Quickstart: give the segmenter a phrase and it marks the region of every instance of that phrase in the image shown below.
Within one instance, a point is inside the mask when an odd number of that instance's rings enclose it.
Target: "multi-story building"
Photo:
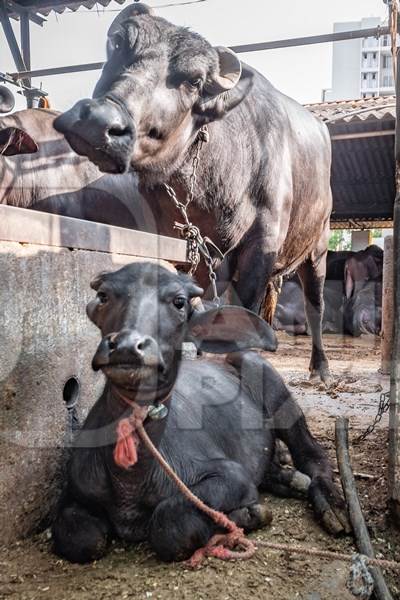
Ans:
[[[323,101],[347,100],[395,94],[393,71],[393,64],[391,50],[391,41],[389,35],[383,35],[378,38],[372,37],[335,42],[333,46],[332,79],[332,88],[328,90],[323,90]],[[339,32],[360,29],[370,29],[383,24],[379,18],[371,17],[354,22],[334,23],[334,32]]]

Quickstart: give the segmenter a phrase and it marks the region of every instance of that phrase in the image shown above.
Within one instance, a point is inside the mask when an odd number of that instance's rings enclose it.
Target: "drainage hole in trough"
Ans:
[[[80,389],[80,385],[78,379],[75,377],[70,377],[66,382],[63,389],[63,399],[66,405],[66,409],[70,409],[74,408],[77,403],[79,397]]]

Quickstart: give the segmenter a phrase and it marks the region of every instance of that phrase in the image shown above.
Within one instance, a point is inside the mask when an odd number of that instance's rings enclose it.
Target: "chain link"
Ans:
[[[190,181],[189,193],[185,203],[180,202],[173,187],[168,184],[163,184],[168,195],[183,218],[184,223],[174,222],[174,228],[180,231],[183,237],[187,240],[188,246],[188,259],[191,265],[189,274],[193,275],[197,269],[202,257],[206,265],[213,293],[213,302],[218,305],[219,301],[216,282],[216,275],[213,265],[213,259],[210,253],[209,247],[213,248],[221,260],[224,256],[217,246],[207,237],[202,236],[199,228],[191,223],[188,214],[188,208],[193,200],[197,178],[197,171],[200,159],[200,155],[203,144],[208,142],[209,138],[208,128],[205,126],[200,129],[198,136],[196,151],[193,161],[193,168]]]
[[[361,434],[353,441],[353,445],[356,445],[360,443],[365,440],[367,436],[371,434],[375,429],[377,425],[381,420],[384,414],[389,410],[390,404],[390,392],[384,392],[380,395],[380,399],[377,413],[374,419],[373,423],[370,424],[365,431]]]

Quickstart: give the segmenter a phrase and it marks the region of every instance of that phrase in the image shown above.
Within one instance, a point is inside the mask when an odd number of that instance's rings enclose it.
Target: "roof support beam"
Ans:
[[[48,68],[40,69],[32,71],[17,72],[9,74],[12,79],[17,80],[26,77],[44,77],[72,73],[87,71],[97,70],[101,70],[105,64],[102,62],[97,63],[92,63],[60,67]]]
[[[367,132],[351,133],[337,134],[331,135],[331,141],[346,140],[353,140],[357,139],[377,137],[388,136],[395,136],[395,130],[371,131]]]
[[[0,20],[12,55],[13,59],[18,71],[26,71],[26,66],[22,57],[18,43],[13,30],[11,24],[7,10],[5,0],[0,0]]]
[[[251,52],[308,45],[332,42],[336,42],[367,37],[374,37],[378,38],[381,36],[389,33],[389,27],[376,27],[374,28],[353,30],[320,35],[295,38],[250,44],[231,46],[231,49],[237,53]]]
[[[317,36],[313,36],[280,40],[237,46],[231,46],[231,49],[238,53],[251,52],[272,49],[291,47],[297,46],[341,41],[351,39],[359,39],[365,37],[377,37],[387,34],[389,31],[388,27],[377,27],[375,28],[355,30]],[[42,77],[77,72],[97,70],[101,70],[104,65],[101,61],[96,63],[92,63],[36,70],[37,71],[27,71],[23,73],[10,73],[11,77],[15,79],[19,79],[23,77]]]
[[[21,15],[21,35],[23,54],[22,54],[13,30],[8,13],[5,0],[0,0],[0,20],[11,52],[16,66],[19,71],[26,71],[29,64],[30,66],[30,40],[29,17],[26,13]],[[33,107],[35,98],[39,97],[34,90],[31,90],[31,79],[26,76],[22,78],[24,86],[28,89],[23,91],[27,99],[27,104],[28,108]],[[26,57],[28,60],[28,66],[25,61]]]
[[[42,27],[46,20],[44,17],[38,15],[33,12],[31,12],[25,8],[18,4],[12,0],[6,0],[6,5],[8,12],[17,14],[20,16],[24,14],[28,14],[31,21]]]
[[[30,22],[28,13],[22,13],[20,20],[21,44],[23,60],[27,70],[31,70],[31,55],[30,32]],[[31,94],[27,93],[27,108],[33,108],[34,104],[34,99]],[[31,88],[32,84],[31,78],[26,78],[26,84]]]

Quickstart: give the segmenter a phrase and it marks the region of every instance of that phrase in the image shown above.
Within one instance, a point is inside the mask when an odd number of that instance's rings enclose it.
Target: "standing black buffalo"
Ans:
[[[311,374],[327,380],[330,376],[321,336],[322,295],[331,205],[330,177],[331,147],[327,128],[304,108],[275,89],[261,74],[241,63],[234,53],[225,48],[212,46],[199,35],[153,15],[145,5],[139,3],[122,11],[110,28],[108,42],[108,60],[94,92],[94,100],[82,100],[56,120],[55,127],[65,135],[75,151],[87,156],[105,172],[122,173],[131,168],[138,173],[141,189],[157,216],[159,233],[172,235],[177,213],[162,184],[168,183],[174,188],[180,200],[184,202],[190,188],[199,132],[202,126],[208,124],[210,139],[201,151],[195,190],[195,199],[190,208],[190,219],[224,251],[225,258],[218,272],[221,290],[231,282],[236,296],[245,307],[258,311],[268,282],[277,276],[298,269],[304,289],[313,345],[310,366]],[[207,281],[206,273],[199,271],[198,278],[204,287]]]
[[[265,524],[265,514],[259,503],[258,488],[266,488],[290,495],[292,489],[307,491],[317,516],[329,530],[338,533],[348,528],[342,501],[334,485],[328,457],[310,433],[302,411],[273,367],[256,352],[244,350],[255,347],[273,351],[276,347],[275,335],[270,326],[253,313],[240,307],[228,306],[204,312],[194,311],[189,301],[203,292],[188,276],[174,273],[153,263],[133,263],[114,273],[102,274],[91,283],[98,295],[87,306],[88,315],[101,331],[102,340],[93,359],[93,368],[102,370],[107,379],[103,393],[90,412],[77,438],[68,467],[68,483],[52,530],[56,552],[72,561],[85,562],[103,556],[111,537],[118,537],[133,543],[148,539],[161,560],[177,560],[187,558],[217,531],[214,523],[180,494],[145,447],[139,445],[137,463],[129,468],[121,468],[113,453],[118,422],[131,412],[125,401],[134,402],[143,407],[163,402],[170,414],[161,420],[145,419],[144,425],[153,442],[189,488],[206,503],[227,514],[241,527],[251,531]],[[233,352],[224,362],[209,359],[181,360],[181,344],[189,335],[200,349],[215,353]],[[277,437],[286,442],[298,471],[280,467],[275,458]]]

